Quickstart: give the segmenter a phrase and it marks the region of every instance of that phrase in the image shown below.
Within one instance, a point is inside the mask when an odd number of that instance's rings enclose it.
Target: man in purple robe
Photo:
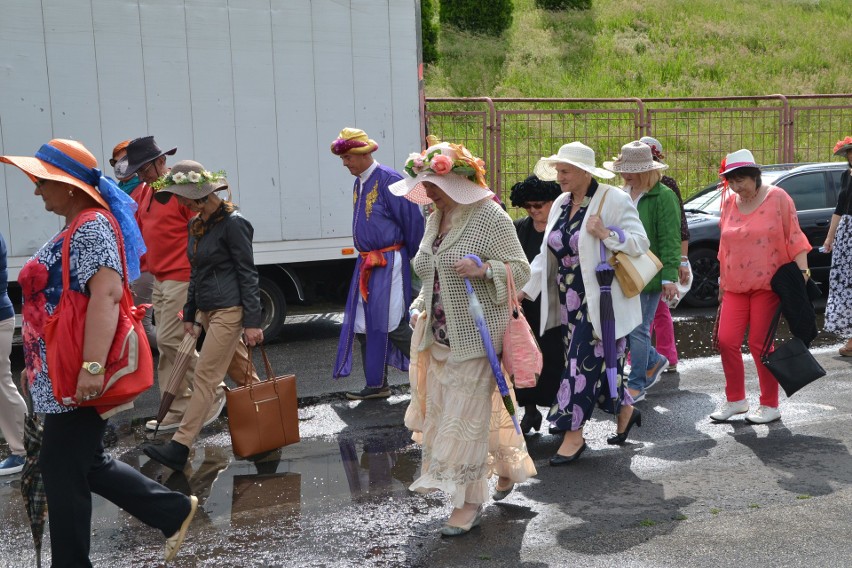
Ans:
[[[379,146],[361,129],[344,128],[331,146],[332,153],[341,157],[344,166],[356,177],[353,190],[354,211],[352,232],[355,246],[359,253],[350,286],[333,374],[334,378],[350,375],[352,365],[353,338],[358,338],[366,381],[365,389],[347,393],[348,398],[354,400],[386,398],[391,395],[387,382],[387,364],[404,371],[408,368],[412,329],[408,326],[407,308],[411,302],[411,283],[410,262],[416,253],[424,231],[424,220],[419,208],[411,201],[392,195],[388,189],[391,184],[403,178],[399,173],[375,161],[372,156]]]

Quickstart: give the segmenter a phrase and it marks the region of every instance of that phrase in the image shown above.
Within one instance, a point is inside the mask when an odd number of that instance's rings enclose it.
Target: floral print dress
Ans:
[[[38,250],[22,267],[18,279],[22,292],[22,337],[27,377],[35,413],[58,413],[72,411],[78,407],[61,405],[55,400],[48,369],[44,331],[47,320],[54,312],[62,295],[62,246],[68,230],[63,229]],[[70,288],[88,295],[87,281],[102,267],[108,267],[122,274],[122,261],[115,235],[107,218],[98,213],[94,219],[83,223],[73,234],[70,246]]]
[[[557,429],[575,431],[580,429],[590,417],[596,405],[606,412],[616,414],[622,403],[626,404],[623,373],[626,341],[623,337],[617,341],[617,367],[619,384],[616,403],[610,395],[602,344],[594,335],[594,328],[588,317],[586,294],[579,259],[579,241],[581,225],[598,184],[593,183],[576,213],[571,217],[572,199],[567,199],[560,216],[548,236],[548,248],[556,256],[558,269],[557,282],[560,304],[563,341],[567,364],[562,376],[556,399],[549,412],[548,419]]]

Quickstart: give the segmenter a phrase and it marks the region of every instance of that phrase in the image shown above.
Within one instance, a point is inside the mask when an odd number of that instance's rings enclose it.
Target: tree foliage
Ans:
[[[435,17],[434,0],[421,0],[421,26],[422,48],[423,64],[430,64],[438,61],[438,26]]]
[[[570,9],[579,10],[586,10],[591,8],[592,4],[592,0],[535,0],[535,3],[538,8],[548,10],[566,10]]]
[[[513,12],[513,0],[490,0],[486,2],[479,0],[440,0],[440,23],[445,24],[450,24],[462,30],[477,34],[500,35],[511,25]]]

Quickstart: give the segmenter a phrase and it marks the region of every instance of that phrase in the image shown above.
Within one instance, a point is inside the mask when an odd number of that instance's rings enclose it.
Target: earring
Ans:
[[[69,197],[73,198],[75,194],[74,195],[74,191],[69,189],[68,192]]]

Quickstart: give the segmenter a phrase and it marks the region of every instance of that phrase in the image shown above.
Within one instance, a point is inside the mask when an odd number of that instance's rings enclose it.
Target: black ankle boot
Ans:
[[[187,463],[189,450],[188,447],[173,440],[163,445],[146,444],[143,448],[143,452],[150,458],[176,471],[182,471]]]

